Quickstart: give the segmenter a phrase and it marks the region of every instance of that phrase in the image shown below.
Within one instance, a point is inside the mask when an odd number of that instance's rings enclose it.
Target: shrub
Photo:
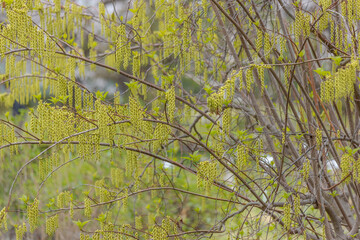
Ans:
[[[0,32],[0,56],[5,66],[2,76],[0,140],[4,189],[1,193],[3,207],[0,213],[0,225],[6,232],[8,223],[14,226],[18,240],[40,228],[49,236],[56,235],[57,229],[74,224],[78,226],[80,239],[198,239],[202,238],[225,239],[274,239],[295,236],[305,239],[343,239],[358,238],[360,213],[358,204],[360,175],[359,147],[359,37],[360,3],[354,0],[340,1],[323,0],[307,2],[297,1],[212,0],[208,1],[142,0],[129,1],[126,6],[120,1],[99,1],[97,6],[85,6],[72,1],[4,0],[2,4],[3,21]],[[8,111],[15,103],[26,107],[27,114],[14,118]],[[96,85],[100,78],[106,82],[106,86]]]

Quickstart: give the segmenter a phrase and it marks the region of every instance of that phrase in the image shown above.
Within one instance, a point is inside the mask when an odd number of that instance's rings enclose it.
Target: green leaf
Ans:
[[[136,9],[129,9],[130,12],[135,13],[140,9],[138,8],[134,8]]]
[[[201,154],[198,154],[199,151],[195,151],[192,155],[190,152],[189,156],[190,156],[192,161],[196,162],[196,163],[200,161],[201,157]]]
[[[68,94],[67,96],[60,96],[58,97],[60,102],[63,104],[65,104],[68,98],[69,98]]]
[[[289,192],[290,193],[284,192],[282,197],[286,199],[288,199],[291,195],[293,193]]]
[[[101,92],[98,90],[99,91],[95,92],[96,97],[101,100],[104,101],[108,93],[109,92]]]
[[[139,86],[138,82],[134,81],[130,81],[132,82],[125,83],[128,87],[133,95],[136,96],[137,90],[139,89],[140,85]]]
[[[103,213],[101,213],[98,217],[97,219],[96,217],[96,220],[103,223],[103,221],[104,223],[106,219],[106,215]]]
[[[95,40],[94,42],[92,42],[91,48],[95,48],[98,44]]]
[[[224,101],[223,102],[226,107],[230,104],[232,100],[230,99]]]
[[[295,5],[293,6],[298,7],[299,6],[300,0],[298,0],[292,4]]]
[[[340,56],[334,56],[336,57],[331,57],[331,58],[334,62],[335,64],[339,66],[341,61],[342,61],[342,57]]]
[[[54,206],[55,206],[55,198],[52,198],[50,199],[48,204],[45,205],[49,208],[50,208]]]
[[[304,56],[305,52],[303,49],[299,54],[299,57],[303,58],[302,57]]]
[[[79,219],[78,221],[73,221],[79,228],[81,231],[85,225],[89,222],[90,222],[90,220],[83,222],[82,223]]]
[[[41,99],[41,93],[37,95],[33,95],[33,97],[35,97],[39,102]]]
[[[298,134],[294,136],[296,137],[295,138],[298,140],[300,140],[303,136],[303,134]]]
[[[23,194],[19,199],[20,200],[24,202],[24,204],[27,204],[28,200],[29,202],[29,197]]]
[[[162,78],[165,82],[167,84],[172,84],[174,79],[174,75],[170,75],[166,76],[162,76]]]
[[[356,152],[360,150],[360,147],[358,148],[353,149],[353,150],[354,155]]]
[[[347,146],[345,146],[345,148],[346,152],[350,153],[352,151],[351,147]]]
[[[211,95],[212,92],[213,94],[214,90],[212,90],[212,87],[208,85],[205,85],[204,90],[208,93],[206,94]]]
[[[185,19],[174,19],[174,21],[180,24],[182,24],[183,23]]]
[[[326,71],[322,68],[318,68],[315,70],[313,71],[317,73],[321,76],[325,76],[330,75],[330,72],[328,71]]]
[[[52,102],[55,104],[60,101],[58,100],[60,99],[53,97],[50,98],[52,99],[48,100]]]
[[[9,111],[5,113],[5,116],[9,122],[9,118],[10,112]]]
[[[238,136],[245,136],[243,135],[247,134],[247,130],[238,130],[237,132]]]
[[[6,6],[12,5],[11,4],[15,1],[13,0],[4,0],[3,2],[7,3],[6,4]]]
[[[340,194],[337,194],[336,190],[335,190],[332,192],[328,194],[331,195],[333,197],[334,197]]]

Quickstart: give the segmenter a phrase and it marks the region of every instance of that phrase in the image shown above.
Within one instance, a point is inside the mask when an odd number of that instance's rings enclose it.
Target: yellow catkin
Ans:
[[[80,233],[80,240],[90,240],[90,236],[83,233]],[[113,234],[111,233],[105,232],[104,235]],[[104,236],[104,239],[108,239],[110,238],[105,238]]]
[[[70,206],[70,212],[69,210],[70,218],[73,219],[74,219],[74,205],[71,201]]]
[[[123,173],[121,169],[119,168],[112,168],[111,171],[111,180],[113,185],[118,188],[119,187],[120,187],[123,181],[123,176],[122,178]]]
[[[127,207],[128,203],[128,196],[129,198],[128,190],[126,187],[123,194],[122,205],[123,203],[123,209],[124,211]]]
[[[354,161],[354,160],[353,156],[347,153],[345,153],[341,158],[341,164],[340,162],[341,172],[341,178],[344,179],[345,179],[345,183],[349,183],[351,179],[351,176],[349,174],[351,173],[352,169],[352,165]]]
[[[101,27],[101,33],[104,34],[105,32],[105,14],[106,14],[105,10],[105,6],[103,2],[100,2],[98,6],[99,12],[99,16]]]
[[[142,221],[142,217],[140,216],[136,216],[135,219],[135,228],[139,230],[141,230],[143,228]]]
[[[176,96],[175,93],[175,88],[173,85],[167,92],[166,90],[165,96],[167,103],[167,113],[169,120],[169,122],[173,122],[174,121],[175,111],[176,110],[175,105]]]
[[[288,203],[286,203],[283,208],[284,209],[283,216],[282,221],[283,219],[285,229],[288,230],[290,230],[291,224],[291,205]]]
[[[35,199],[33,203],[28,205],[27,208],[27,215],[30,227],[30,232],[34,232],[37,227],[38,227],[39,223],[39,203],[37,199]]]
[[[89,218],[91,218],[92,212],[91,205],[91,201],[87,196],[84,200],[84,215]]]
[[[7,214],[5,206],[0,212],[0,229],[4,229],[6,232],[8,228],[7,225]]]
[[[138,130],[140,127],[141,129],[143,115],[142,110],[142,108],[137,98],[133,97],[129,97],[129,111],[130,121],[133,127]]]
[[[247,92],[251,92],[250,91],[252,87],[252,83],[254,82],[253,75],[253,67],[249,68],[246,72],[246,88]]]
[[[261,95],[263,95],[265,87],[264,78],[264,67],[262,66],[258,66],[257,68],[259,76],[259,78],[261,85]]]
[[[243,70],[239,70],[237,74],[235,76],[237,79],[238,77],[239,83],[238,87],[239,89],[240,92],[243,88]]]
[[[23,225],[19,225],[15,227],[16,240],[22,240],[25,233],[26,233],[27,229],[26,227],[26,223],[21,224]]]
[[[167,236],[166,230],[163,228],[159,226],[155,225],[151,233],[153,237],[154,240],[164,240],[168,239]]]
[[[288,90],[289,86],[289,80],[291,76],[290,77],[291,70],[291,66],[287,65],[285,65],[284,70],[284,79],[285,85]]]
[[[71,202],[72,196],[70,193],[71,192],[66,191],[64,192],[62,192],[58,195],[57,200],[57,205],[59,208],[63,208],[67,206]]]
[[[141,64],[141,57],[140,53],[136,52],[133,52],[133,61],[132,65],[133,71],[133,75],[137,77],[140,77],[140,73],[141,69],[140,70]]]
[[[55,232],[58,227],[59,223],[58,225],[58,215],[54,215],[56,216],[48,217],[46,220],[45,228],[46,226],[46,232],[48,236],[52,236]]]
[[[259,29],[257,27],[256,31],[257,35],[256,42],[256,51],[259,52],[260,52],[261,49],[263,45],[263,32]]]
[[[230,133],[231,125],[231,108],[226,108],[223,113],[222,121],[223,129],[223,130],[225,134],[229,134]]]
[[[355,179],[357,183],[360,183],[360,160],[358,157],[358,159],[354,161],[353,167],[354,173],[353,172],[354,181]]]
[[[316,143],[317,149],[319,149],[322,143],[322,133],[321,129],[317,128],[319,129],[316,129]]]
[[[237,164],[236,164],[239,170],[241,171],[245,170],[248,164],[248,153],[246,148],[245,145],[238,145],[237,148]]]
[[[334,82],[333,78],[329,77],[327,77],[326,80],[321,83],[321,94],[320,96],[323,102],[330,103],[334,100],[335,95],[334,94],[335,91],[334,86]]]
[[[269,34],[270,33],[265,33],[264,38],[264,56],[265,58],[269,58],[271,51],[272,44],[271,42],[271,38]]]
[[[304,180],[308,180],[310,172],[310,161],[309,159],[305,159],[304,163],[303,164],[303,168],[301,172],[304,179]]]
[[[203,185],[207,191],[210,189],[212,184],[216,177],[216,162],[210,163],[212,162],[206,161],[199,163],[198,170],[197,178],[198,188],[202,188]]]
[[[300,213],[300,198],[299,194],[296,194],[295,198],[294,196],[294,211],[295,217],[298,217]]]

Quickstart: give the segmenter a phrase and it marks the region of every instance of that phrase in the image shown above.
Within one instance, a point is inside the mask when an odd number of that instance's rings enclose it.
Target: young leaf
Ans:
[[[305,52],[303,49],[299,54],[299,57],[303,58],[302,57],[304,56]]]
[[[330,73],[329,71],[326,71],[322,68],[318,68],[315,70],[313,71],[319,74],[319,75],[323,77],[331,74]]]
[[[339,66],[341,61],[342,61],[342,57],[340,56],[334,56],[336,57],[331,57],[331,58],[334,62],[335,64]]]
[[[79,228],[81,231],[85,225],[89,222],[90,222],[90,220],[83,222],[82,223],[79,219],[78,221],[73,221]]]

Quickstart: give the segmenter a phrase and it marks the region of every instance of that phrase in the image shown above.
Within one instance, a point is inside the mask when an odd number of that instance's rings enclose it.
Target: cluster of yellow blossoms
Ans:
[[[339,69],[335,74],[335,75],[331,77],[327,77],[327,79],[321,83],[321,97],[322,101],[327,102],[337,101],[338,100],[345,97],[352,97],[354,90],[354,84],[356,80],[356,71],[359,65],[357,60],[353,60],[343,68]]]
[[[39,202],[36,198],[33,203],[28,205],[27,208],[27,214],[28,220],[30,227],[30,232],[34,232],[37,227],[38,227],[39,223]]]
[[[204,161],[199,163],[197,177],[197,184],[198,188],[200,188],[205,187],[206,191],[210,190],[211,186],[216,178],[217,174],[217,166],[216,162]]]
[[[58,215],[54,215],[56,216],[48,217],[46,220],[46,225],[45,223],[46,231],[47,235],[52,236],[55,232],[56,230],[59,226],[59,219]]]
[[[27,232],[26,223],[22,223],[24,224],[16,226],[15,227],[16,240],[23,240],[23,237],[26,232]]]

